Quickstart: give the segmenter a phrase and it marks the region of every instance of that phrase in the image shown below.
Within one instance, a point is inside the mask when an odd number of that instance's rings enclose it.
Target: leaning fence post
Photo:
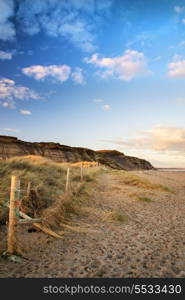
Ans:
[[[70,168],[67,168],[67,172],[66,181],[66,186],[65,193],[68,194],[69,188],[69,180]]]
[[[83,181],[83,164],[81,162],[81,168],[80,166],[81,170],[81,181]]]
[[[9,218],[8,231],[7,252],[11,254],[15,253],[16,251],[16,225],[17,221],[16,210],[19,204],[20,186],[20,182],[18,178],[12,174],[11,179],[10,200],[9,209]]]

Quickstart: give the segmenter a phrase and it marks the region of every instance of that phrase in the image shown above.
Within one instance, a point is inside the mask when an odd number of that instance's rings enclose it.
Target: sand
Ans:
[[[61,240],[50,237],[40,232],[27,232],[27,225],[21,226],[18,231],[18,235],[24,255],[27,259],[20,263],[16,263],[0,258],[0,277],[63,277],[67,278],[76,277],[120,277],[124,278],[155,277],[185,277],[185,172],[167,172],[150,170],[152,171],[143,171],[131,172],[156,184],[160,183],[171,190],[152,189],[138,186],[131,186],[123,182],[120,172],[106,172],[100,175],[89,202],[85,203],[80,215],[74,215],[65,227],[60,228],[66,232]],[[1,251],[6,249],[6,226],[1,226],[0,237],[2,241]]]

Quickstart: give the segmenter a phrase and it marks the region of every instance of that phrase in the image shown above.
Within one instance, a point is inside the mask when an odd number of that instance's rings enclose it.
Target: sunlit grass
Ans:
[[[123,172],[125,171],[121,172],[123,173],[119,172],[119,183],[121,184],[125,184],[131,186],[133,186],[146,189],[153,190],[159,190],[169,192],[173,192],[171,188],[168,187],[161,184],[155,184],[146,179],[141,177],[134,174],[128,173],[130,172]]]
[[[57,217],[63,218],[64,214],[73,213],[77,213],[79,210],[79,206],[89,197],[90,187],[96,180],[96,174],[100,169],[99,167],[91,168],[92,169],[87,175],[84,169],[83,179],[81,182],[80,172],[80,168],[75,166],[71,167],[71,165],[58,163],[42,157],[28,155],[30,156],[15,157],[4,161],[0,161],[0,222],[4,224],[7,220],[8,214],[8,205],[10,190],[11,175],[15,175],[18,176],[21,182],[21,192],[20,197],[22,201],[21,207],[23,211],[31,217],[43,217],[47,223],[52,215],[57,219]],[[66,174],[68,166],[70,168],[69,193],[67,198],[65,193],[66,179]],[[29,181],[31,184],[31,189],[29,199],[25,196],[28,183]]]

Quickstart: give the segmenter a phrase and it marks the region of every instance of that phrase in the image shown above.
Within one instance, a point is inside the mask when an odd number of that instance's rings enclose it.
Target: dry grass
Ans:
[[[72,225],[74,226],[67,224],[61,224],[61,225],[65,230],[70,231],[76,232],[79,233],[86,233],[90,232],[91,233],[96,233],[100,231],[97,230],[88,228],[87,226],[83,226],[83,225],[78,226]]]
[[[106,211],[108,212],[103,212],[102,219],[103,221],[110,222],[125,222],[127,218],[126,216],[116,211]]]
[[[146,189],[153,190],[157,190],[169,192],[173,192],[172,191],[169,187],[159,184],[154,184],[150,182],[150,181],[146,179],[141,177],[134,174],[132,174],[128,172],[119,172],[119,178],[120,176],[119,183],[121,184],[125,184],[131,186],[133,186]]]
[[[80,171],[79,167],[72,167],[70,173],[70,193],[68,197],[65,196],[66,172],[70,164],[61,164],[42,157],[28,155],[30,156],[16,157],[0,162],[0,223],[3,224],[7,221],[8,207],[10,188],[10,181],[11,175],[19,176],[21,183],[21,198],[22,202],[21,206],[21,210],[32,217],[41,217],[46,225],[54,227],[57,227],[59,223],[63,220],[64,215],[69,213],[77,213],[79,206],[89,197],[90,187],[94,181],[97,173],[99,169],[93,170],[87,175],[84,174],[84,178],[82,182],[80,180]],[[25,197],[28,182],[31,182],[31,189],[29,198]]]
[[[70,164],[70,165],[75,167],[79,167],[83,166],[85,168],[93,167],[97,167],[98,166],[98,162],[94,161],[90,162],[92,161],[80,161],[82,162],[78,162]]]

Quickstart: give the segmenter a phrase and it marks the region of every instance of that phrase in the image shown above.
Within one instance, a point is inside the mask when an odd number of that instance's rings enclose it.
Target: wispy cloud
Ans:
[[[99,98],[95,98],[93,101],[97,103],[100,103],[104,101],[104,99]]]
[[[33,90],[29,89],[29,88],[24,86],[18,85],[13,80],[6,78],[1,78],[0,81],[0,103],[3,107],[8,108],[15,108],[16,106],[16,100],[19,100],[40,99],[40,96]]]
[[[185,60],[181,59],[183,60],[180,60],[174,61],[168,64],[168,75],[173,78],[181,78],[185,77]]]
[[[21,0],[18,4],[16,19],[21,24],[21,28],[29,35],[33,35],[37,34],[42,30],[48,35],[54,37],[64,37],[74,45],[87,52],[94,51],[96,47],[95,42],[95,32],[97,27],[104,15],[108,14],[113,0],[70,0],[66,1],[50,0],[45,1],[39,0],[32,1],[30,6],[30,0]]]
[[[176,13],[180,13],[184,12],[185,8],[184,6],[174,6],[174,10]]]
[[[169,127],[161,126],[157,126],[150,130],[141,131],[139,137],[125,140],[123,139],[116,139],[112,141],[110,141],[118,145],[123,145],[129,147],[133,147],[139,149],[145,149],[159,151],[176,151],[183,152],[184,154],[185,144],[185,128]]]
[[[112,57],[107,57],[101,58],[97,53],[92,55],[90,58],[85,58],[84,61],[89,64],[93,64],[97,67],[104,70],[98,73],[101,77],[102,78],[106,78],[112,76],[121,80],[128,81],[140,75],[148,74],[149,72],[147,64],[146,58],[142,52],[140,52],[133,50],[126,50],[123,54],[122,56],[119,56],[111,58]]]
[[[185,128],[170,127],[162,126],[157,126],[152,129],[138,132],[138,137],[126,139],[121,138],[117,138],[110,140],[105,141],[111,143],[115,146],[114,147],[128,154],[133,156],[142,157],[148,160],[153,163],[157,167],[185,167],[184,148],[185,150]]]
[[[0,0],[0,39],[4,41],[11,40],[15,37],[15,28],[13,24],[10,20],[10,16],[11,18],[14,14],[14,1],[12,0]]]
[[[4,131],[15,133],[19,133],[21,131],[19,129],[9,128],[4,128]]]
[[[19,28],[27,34],[32,36],[42,31],[48,35],[54,37],[64,37],[75,46],[80,48],[85,51],[90,52],[96,49],[95,41],[96,39],[96,29],[101,23],[104,16],[109,15],[113,0],[70,0],[66,1],[50,0],[33,0],[30,5],[30,0],[23,0],[19,1],[9,0],[0,0],[0,39],[5,41],[13,39],[16,35],[16,31],[14,23],[9,19],[13,16],[17,23]],[[16,4],[16,10],[15,7],[15,2]]]
[[[34,66],[27,67],[22,69],[23,74],[24,74],[37,80],[45,80],[46,78],[51,79],[53,79],[62,83],[66,81],[70,78],[72,78],[72,80],[78,84],[84,85],[85,83],[85,79],[83,74],[83,70],[80,68],[76,68],[72,71],[70,66],[66,65],[52,65],[48,66],[36,65],[32,65]]]
[[[110,111],[111,110],[111,106],[107,104],[106,104],[102,106],[102,109],[105,111]]]
[[[154,58],[154,61],[161,61],[162,60],[162,56],[158,56]]]
[[[60,28],[59,33],[64,36],[70,39],[74,45],[78,45],[81,49],[87,52],[91,52],[95,50],[96,48],[96,46],[94,44],[94,37],[92,33],[91,34],[91,29],[90,29],[92,25],[91,26],[87,24],[84,20],[76,20],[72,22],[74,23],[65,23],[60,26]]]
[[[110,111],[111,110],[111,106],[109,104],[105,104],[101,106],[101,109],[105,111]],[[94,102],[99,104],[105,102],[105,100],[101,98],[96,98],[92,100],[94,101]]]
[[[83,74],[83,70],[80,68],[76,68],[72,73],[71,75],[74,82],[76,82],[78,84],[84,85],[85,83],[85,79]]]
[[[11,60],[13,56],[13,52],[3,51],[0,50],[0,60]]]
[[[21,109],[20,112],[20,114],[25,115],[31,115],[32,114],[30,110],[25,110]]]
[[[150,46],[150,48],[157,39],[163,32],[161,32],[154,30],[156,31],[147,31],[141,32],[141,33],[136,35],[133,39],[128,40],[126,44],[126,47],[129,48],[136,46],[136,48],[138,44],[142,47]]]

